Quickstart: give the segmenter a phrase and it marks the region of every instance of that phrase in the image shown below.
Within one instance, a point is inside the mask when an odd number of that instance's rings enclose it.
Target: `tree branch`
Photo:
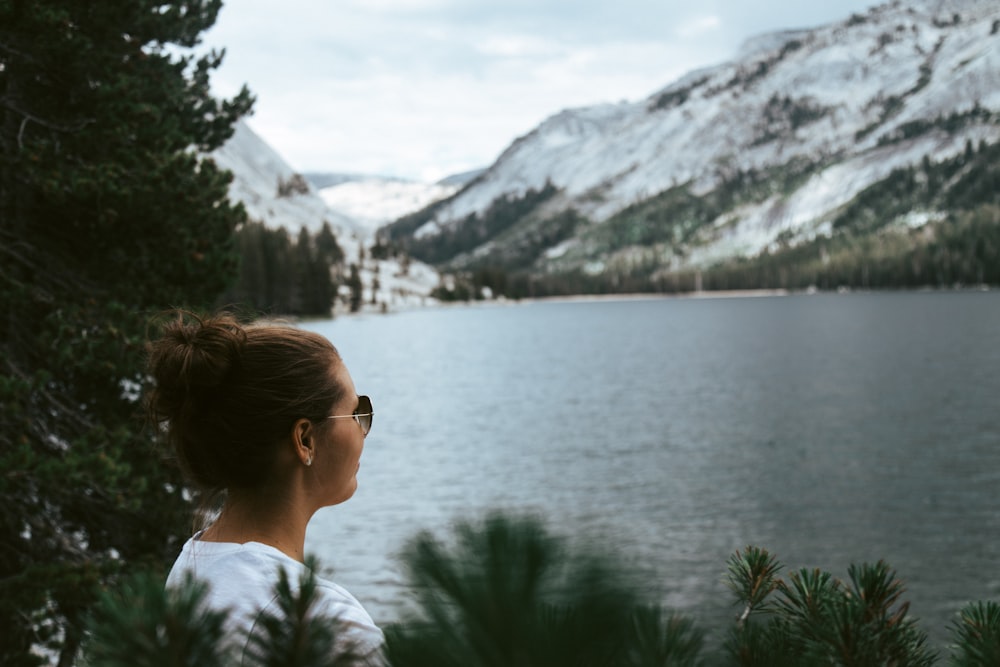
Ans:
[[[23,134],[27,123],[30,121],[56,132],[67,133],[78,132],[88,125],[96,122],[96,118],[85,118],[72,125],[61,124],[46,120],[20,108],[13,104],[7,98],[0,98],[0,103],[5,108],[21,116],[22,120],[18,135],[18,148],[23,150]]]

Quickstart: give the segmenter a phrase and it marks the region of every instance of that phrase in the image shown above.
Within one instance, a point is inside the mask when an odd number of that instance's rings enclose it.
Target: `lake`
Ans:
[[[944,641],[949,620],[969,599],[1000,599],[1000,292],[861,293],[728,298],[669,298],[551,301],[436,308],[307,323],[338,346],[360,393],[371,394],[377,415],[360,464],[359,490],[351,501],[316,514],[305,544],[382,624],[396,619],[405,596],[396,552],[420,528],[445,536],[453,519],[479,517],[492,508],[541,513],[554,533],[588,539],[613,547],[623,566],[649,573],[649,590],[667,606],[692,616],[705,630],[719,630],[736,612],[724,581],[727,557],[748,544],[766,547],[791,569],[820,567],[846,579],[848,563],[886,560],[906,583],[912,611],[937,644]]]

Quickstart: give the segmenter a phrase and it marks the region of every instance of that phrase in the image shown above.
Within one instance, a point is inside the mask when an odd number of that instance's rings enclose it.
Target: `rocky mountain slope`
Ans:
[[[816,29],[765,34],[746,43],[734,61],[692,72],[640,102],[603,105],[559,112],[513,143],[487,171],[452,197],[394,223],[386,231],[416,257],[453,269],[493,267],[539,275],[567,273],[600,276],[639,270],[647,275],[704,268],[829,237],[855,224],[843,216],[862,198],[911,169],[919,172],[913,179],[944,178],[937,195],[914,199],[910,207],[889,206],[864,231],[871,234],[886,227],[918,228],[941,217],[945,192],[965,177],[961,165],[939,169],[951,176],[928,176],[937,166],[964,155],[970,160],[1000,140],[1000,4],[990,0],[897,0]],[[996,160],[979,158],[983,169]],[[966,183],[962,191],[984,191]]]
[[[233,136],[211,156],[219,166],[232,172],[234,177],[230,187],[230,198],[243,203],[250,219],[274,228],[285,227],[293,236],[303,226],[313,233],[318,232],[327,221],[340,241],[358,233],[362,229],[355,220],[329,208],[305,178],[295,172],[275,150],[261,139],[245,122],[241,121],[236,124]]]

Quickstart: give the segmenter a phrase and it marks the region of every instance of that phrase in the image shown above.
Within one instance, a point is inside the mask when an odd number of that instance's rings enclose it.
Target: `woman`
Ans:
[[[322,336],[290,327],[268,324],[242,326],[229,315],[204,319],[181,314],[164,325],[161,337],[150,345],[149,369],[156,385],[149,398],[149,409],[156,422],[165,423],[168,441],[181,467],[208,500],[223,496],[222,509],[213,522],[188,540],[168,575],[167,586],[181,585],[188,573],[209,584],[208,605],[214,609],[230,609],[228,631],[245,658],[257,623],[263,613],[276,613],[274,586],[281,568],[297,583],[304,570],[303,555],[306,526],[317,509],[347,501],[356,491],[359,460],[374,415],[369,398],[357,395],[352,379],[335,348]],[[380,664],[383,635],[357,600],[339,585],[320,579],[315,614],[335,618],[335,651],[350,664]]]

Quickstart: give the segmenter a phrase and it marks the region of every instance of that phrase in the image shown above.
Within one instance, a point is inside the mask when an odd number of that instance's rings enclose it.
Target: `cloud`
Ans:
[[[485,48],[486,52],[501,54],[485,60],[479,73],[462,68],[435,72],[395,71],[391,68],[367,69],[367,75],[348,79],[329,75],[316,85],[286,90],[278,99],[262,102],[251,125],[263,136],[279,145],[293,166],[301,170],[357,171],[402,176],[439,177],[473,168],[487,166],[518,136],[526,133],[550,115],[564,108],[644,97],[688,71],[694,64],[686,60],[687,54],[666,44],[621,42],[578,48],[553,43]],[[544,51],[548,56],[520,58],[526,52]]]
[[[352,0],[342,4],[364,11],[373,11],[385,13],[392,12],[419,12],[446,9],[451,3],[446,0]]]
[[[518,58],[533,57],[549,57],[559,53],[563,50],[557,43],[536,35],[496,35],[487,37],[483,42],[476,45],[476,49],[485,56],[494,57],[514,57]]]
[[[462,2],[455,0],[346,0],[334,3],[317,0],[228,0],[205,45],[227,48],[227,59],[212,83],[219,94],[231,95],[245,82],[257,95],[256,115],[250,121],[255,130],[298,170],[360,171],[412,177],[449,173],[487,165],[518,136],[527,132],[550,115],[569,107],[644,98],[692,69],[719,62],[732,54],[748,34],[845,17],[863,7],[865,0],[839,0],[841,6],[773,0],[703,0],[694,10],[660,0],[521,0]]]
[[[679,24],[674,33],[681,38],[688,38],[697,37],[716,30],[722,25],[721,19],[715,15],[706,15],[689,19]]]

